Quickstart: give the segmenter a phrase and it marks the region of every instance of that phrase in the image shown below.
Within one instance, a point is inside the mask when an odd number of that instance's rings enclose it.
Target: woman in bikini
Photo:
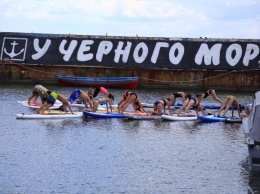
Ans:
[[[183,92],[178,92],[173,94],[172,94],[170,98],[171,98],[170,106],[171,104],[171,106],[175,105],[176,99],[176,98],[181,97],[184,104],[185,100],[185,93]]]
[[[117,103],[118,106],[117,107],[119,111],[121,105],[125,102],[128,96],[130,95],[131,91],[127,90],[125,90],[125,91],[122,98],[118,104]]]
[[[237,108],[239,117],[242,115],[240,115],[241,111],[241,105],[238,101],[234,96],[227,96],[223,102],[222,106],[219,110],[217,114],[218,117],[220,117],[220,115],[221,111],[225,108],[223,115],[224,118],[225,116],[225,115],[229,109],[231,106],[232,108],[232,115],[233,117],[234,110],[234,106],[238,107]]]
[[[166,114],[166,105],[168,105],[168,110],[169,108],[170,115],[172,115],[172,111],[170,106],[171,100],[170,98],[166,98],[168,99],[159,100],[155,101],[154,104],[154,110],[150,112],[151,114],[156,115],[162,115],[163,113],[162,114],[162,109],[164,110],[164,114]]]
[[[94,99],[98,94],[100,92],[104,95],[105,95],[106,98],[108,98],[108,96],[110,93],[108,90],[103,87],[97,87],[94,92],[93,97]]]
[[[98,108],[98,105],[101,104],[106,104],[107,112],[109,112],[108,109],[108,104],[110,105],[110,109],[112,113],[112,105],[114,100],[114,96],[111,94],[109,94],[107,98],[95,99],[93,101],[93,107],[92,112],[96,112]]]
[[[132,92],[128,92],[127,95],[126,99],[122,102],[118,109],[119,114],[120,113],[123,113],[130,103],[135,103],[139,102],[139,98],[138,98],[137,94],[136,94]]]
[[[191,95],[187,95],[187,100],[186,98],[185,102],[182,107],[181,106],[177,114],[179,116],[180,116],[180,112],[185,108],[184,113],[183,111],[183,116],[186,116],[186,114],[189,110],[192,106],[196,112],[197,117],[199,115],[199,111],[200,111],[204,114],[202,115],[205,115],[205,113],[202,107],[199,102],[199,101],[194,98],[191,98]]]
[[[222,104],[223,102],[218,98],[214,89],[210,89],[205,92],[201,94],[197,94],[196,96],[199,100],[199,103],[204,99],[208,97],[209,95],[213,95],[212,96],[214,99]]]

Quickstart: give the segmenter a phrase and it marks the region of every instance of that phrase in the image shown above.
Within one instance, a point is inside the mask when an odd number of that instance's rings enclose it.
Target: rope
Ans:
[[[19,64],[15,64],[21,66],[24,68],[32,70],[37,72],[46,73],[45,71],[36,70],[32,68],[26,67],[22,65]],[[53,73],[49,72],[48,73],[49,74],[57,75],[57,73]]]
[[[208,78],[195,80],[185,81],[166,81],[151,79],[137,76],[140,78],[144,80],[148,80],[160,82],[167,83],[182,83],[197,82],[211,79],[215,79],[215,78],[224,76],[230,74],[234,72],[237,72],[237,70],[235,70],[219,75]],[[15,64],[18,65],[24,68],[34,71],[43,73],[48,73],[46,72],[42,71],[33,69],[34,68],[26,67],[20,64]],[[47,74],[59,75],[58,73],[54,73],[48,72],[49,73]],[[240,71],[242,72],[249,71],[247,70],[242,70]],[[3,64],[0,68],[1,69],[5,64]],[[250,71],[253,71],[254,69],[252,70],[248,70]],[[258,70],[260,69],[255,69]]]
[[[197,82],[207,80],[212,79],[223,76],[229,74],[233,73],[233,71],[219,75],[208,78],[195,80],[185,81],[166,81],[158,80],[150,79],[142,77],[138,77],[145,80],[151,80],[161,82],[168,82],[177,83],[182,82],[180,83],[191,82],[195,82],[196,81]]]

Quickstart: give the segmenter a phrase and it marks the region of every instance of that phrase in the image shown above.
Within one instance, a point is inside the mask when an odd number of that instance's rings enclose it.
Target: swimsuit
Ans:
[[[47,103],[48,103],[53,105],[58,97],[58,94],[56,92],[52,92],[49,97],[47,101]]]
[[[163,104],[164,108],[167,104],[165,100],[163,100],[164,102],[164,106]]]
[[[182,97],[181,94],[177,93],[172,94],[176,97],[174,98],[181,97]]]
[[[154,102],[154,106],[155,104],[156,106],[161,103],[161,102],[157,100],[157,101]]]
[[[127,90],[124,92],[123,98],[125,101],[127,97],[129,92],[131,91]]]
[[[100,92],[105,95],[105,94],[109,91],[107,90],[103,87],[97,87],[94,92],[93,97],[95,98],[98,94]]]
[[[194,98],[189,98],[189,102],[190,100],[194,100],[194,104],[195,104],[197,103],[196,99]],[[198,108],[200,104],[198,103],[196,106],[194,105],[193,106],[194,109],[197,109]]]
[[[77,99],[81,96],[80,95],[81,91],[79,89],[75,89],[70,96],[68,100],[70,103],[71,104]]]
[[[212,89],[209,90],[205,92],[204,93],[204,98],[206,98],[212,93]]]

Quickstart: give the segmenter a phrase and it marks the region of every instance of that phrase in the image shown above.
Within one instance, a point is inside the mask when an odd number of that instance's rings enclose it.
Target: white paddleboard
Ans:
[[[39,114],[24,114],[26,113],[17,114],[16,117],[18,119],[52,119],[69,118],[79,118],[83,117],[83,112],[74,112],[74,114],[69,113],[65,114],[43,114],[45,115]]]
[[[177,116],[179,115],[176,114],[172,114],[174,115],[161,115],[161,118],[165,120],[178,121],[192,121],[197,120],[197,116],[195,115]]]
[[[26,107],[34,109],[37,109],[41,107],[42,103],[38,102],[34,103],[30,103],[30,104],[29,106],[28,101],[18,101],[19,104],[21,104]],[[53,106],[49,108],[50,110],[59,109],[59,108],[61,105],[61,103],[59,102],[55,103],[57,102],[55,102],[54,106]]]

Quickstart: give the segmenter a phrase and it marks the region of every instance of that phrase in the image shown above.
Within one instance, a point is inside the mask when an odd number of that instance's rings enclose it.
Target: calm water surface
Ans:
[[[15,118],[17,113],[34,113],[34,111],[18,104],[17,100],[27,100],[31,93],[33,85],[0,85],[1,96],[0,151],[0,193],[257,193],[260,189],[260,175],[250,171],[247,146],[243,142],[243,130],[241,124],[229,124],[220,122],[214,123],[206,123],[195,121],[184,122],[150,121],[135,121],[120,119],[93,119],[87,118],[65,119],[20,120]],[[157,99],[170,96],[175,91],[165,90],[143,90],[139,89],[134,91],[140,96],[142,102],[152,103]],[[227,95],[234,95],[243,103],[252,102],[254,93],[217,93],[222,100]],[[46,86],[51,90],[57,91],[68,97],[74,88],[63,88],[56,86]],[[115,102],[119,102],[124,90],[110,89],[115,95]],[[206,104],[216,104],[211,96],[202,102]],[[196,91],[190,91],[193,95]]]

